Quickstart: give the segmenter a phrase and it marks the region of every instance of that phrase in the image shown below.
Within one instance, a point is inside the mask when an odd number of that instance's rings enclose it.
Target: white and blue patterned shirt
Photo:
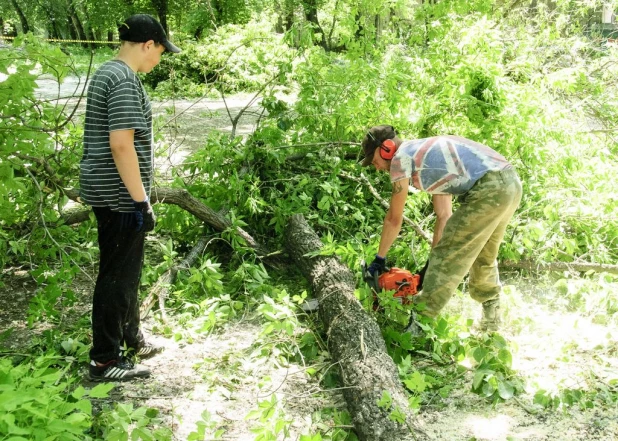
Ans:
[[[391,182],[394,182],[411,177],[413,187],[431,194],[451,194],[458,195],[466,193],[474,184],[478,180],[488,172],[505,170],[512,167],[504,157],[492,149],[469,139],[448,135],[416,140],[406,141],[401,144],[391,162],[390,172]]]

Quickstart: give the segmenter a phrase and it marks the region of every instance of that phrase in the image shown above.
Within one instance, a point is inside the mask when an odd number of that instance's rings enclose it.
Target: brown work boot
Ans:
[[[501,323],[500,314],[500,302],[499,298],[497,299],[490,300],[482,303],[483,312],[482,317],[480,324],[480,330],[487,332],[494,332],[498,331]]]

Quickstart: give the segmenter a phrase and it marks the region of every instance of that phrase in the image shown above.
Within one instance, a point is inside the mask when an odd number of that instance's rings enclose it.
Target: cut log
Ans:
[[[343,393],[359,439],[370,441],[397,441],[419,439],[420,430],[414,427],[412,415],[409,409],[407,396],[398,377],[398,369],[386,350],[386,346],[377,323],[364,309],[354,295],[355,279],[351,271],[335,257],[314,255],[323,246],[319,238],[300,214],[290,218],[285,232],[286,248],[291,257],[311,283],[313,291],[319,302],[319,315],[326,329],[329,352],[339,367],[344,388]],[[405,416],[406,424],[399,424],[388,417],[395,408]],[[392,398],[392,407],[385,409],[377,405],[385,392]]]

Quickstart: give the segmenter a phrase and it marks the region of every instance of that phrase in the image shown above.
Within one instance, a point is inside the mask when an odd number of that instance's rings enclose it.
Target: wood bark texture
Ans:
[[[157,188],[152,191],[151,202],[168,203],[174,204],[189,212],[215,229],[222,232],[232,226],[232,222],[204,204],[204,203],[184,189],[172,188]],[[235,228],[237,234],[244,239],[248,246],[254,249],[258,255],[262,257],[269,254],[267,250],[260,244],[247,232],[239,227]]]
[[[334,257],[328,256],[308,257],[310,253],[314,255],[322,246],[320,239],[307,223],[302,215],[294,215],[287,224],[285,238],[287,251],[309,281],[318,300],[320,317],[327,331],[328,348],[333,359],[339,366],[344,388],[343,393],[359,439],[370,441],[395,441],[424,439],[414,427],[405,392],[399,380],[397,367],[387,352],[386,346],[377,323],[364,309],[354,295],[355,278],[351,271]],[[389,419],[389,415],[397,406],[406,416],[406,424],[399,424]],[[386,391],[392,399],[392,407],[386,410],[377,405]]]

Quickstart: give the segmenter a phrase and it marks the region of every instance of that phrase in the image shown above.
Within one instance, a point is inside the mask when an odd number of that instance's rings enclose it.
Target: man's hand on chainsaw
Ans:
[[[379,275],[384,272],[387,271],[385,258],[378,255],[376,255],[374,259],[370,265],[366,268],[364,276],[366,278],[372,278]]]

